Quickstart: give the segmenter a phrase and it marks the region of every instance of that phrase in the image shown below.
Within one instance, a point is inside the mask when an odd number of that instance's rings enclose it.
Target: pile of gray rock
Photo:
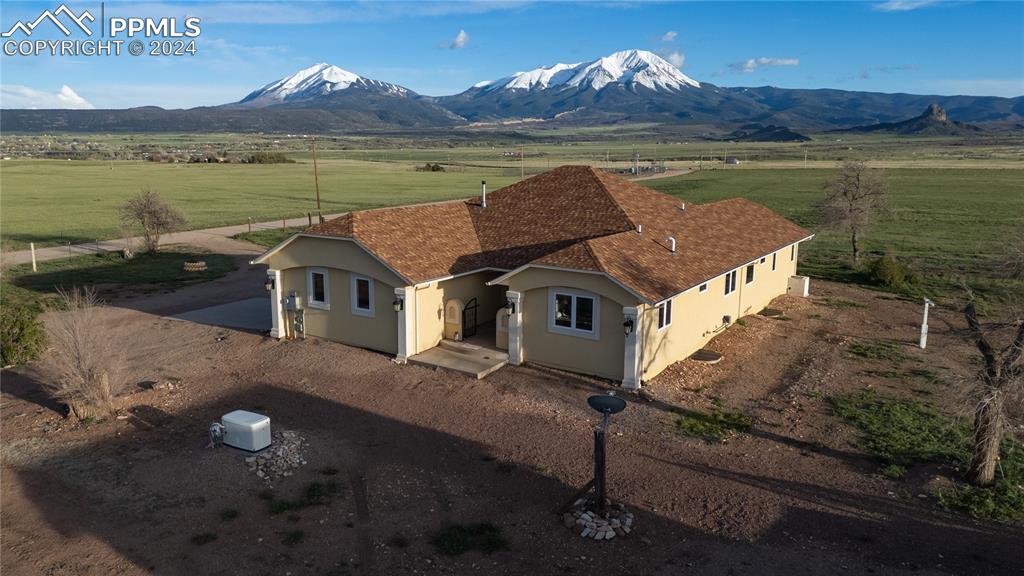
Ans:
[[[255,473],[258,477],[269,482],[275,478],[292,476],[294,470],[307,463],[302,453],[302,447],[307,444],[306,440],[296,432],[288,430],[282,430],[273,432],[271,447],[244,459],[250,471]]]
[[[570,511],[563,514],[563,522],[565,526],[582,537],[597,540],[608,540],[618,537],[624,537],[632,531],[634,518],[633,513],[627,512],[623,504],[606,504],[607,515],[603,517],[593,510],[592,502],[586,499],[581,498],[574,503]]]

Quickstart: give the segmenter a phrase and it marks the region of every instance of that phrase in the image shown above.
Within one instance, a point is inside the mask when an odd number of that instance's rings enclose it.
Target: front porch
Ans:
[[[481,379],[508,364],[508,354],[495,348],[483,346],[471,341],[458,342],[446,339],[441,341],[437,346],[408,358],[409,363],[426,366],[433,366],[456,371]]]

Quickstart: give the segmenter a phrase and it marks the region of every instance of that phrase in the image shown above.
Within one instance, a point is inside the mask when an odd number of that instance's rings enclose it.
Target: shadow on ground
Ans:
[[[678,574],[684,566],[706,574],[824,574],[847,568],[853,573],[902,573],[925,569],[938,573],[1019,574],[1020,531],[996,527],[955,525],[950,518],[882,498],[870,498],[797,482],[783,481],[633,452],[632,457],[652,460],[659,468],[724,491],[734,482],[785,495],[793,501],[782,517],[757,543],[725,540],[643,509],[639,493],[625,497],[637,515],[637,530],[629,538],[597,543],[569,534],[553,511],[574,493],[575,487],[518,463],[496,461],[488,446],[362,410],[314,395],[262,383],[175,415],[152,406],[137,406],[129,412],[130,427],[91,443],[52,444],[40,455],[19,458],[17,444],[4,449],[8,471],[48,524],[65,539],[93,535],[131,565],[104,568],[174,574],[282,573],[317,574],[489,573],[494,574]],[[266,484],[246,468],[245,453],[229,448],[205,449],[207,425],[227,411],[241,408],[269,414],[276,430],[297,430],[309,443],[302,449],[308,463],[290,476]],[[488,556],[473,551],[454,558],[438,555],[429,541],[445,525],[490,522],[502,528],[509,547]],[[271,502],[296,501],[312,483],[333,484],[336,495],[327,503],[274,515]],[[41,559],[8,556],[5,560],[45,569]],[[580,468],[588,469],[589,446],[580,446]],[[47,542],[42,534],[37,545],[60,551],[61,541]],[[612,453],[621,468],[629,458]],[[229,509],[238,519],[224,520]]]

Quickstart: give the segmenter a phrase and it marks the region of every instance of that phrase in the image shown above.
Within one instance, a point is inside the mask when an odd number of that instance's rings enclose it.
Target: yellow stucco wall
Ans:
[[[728,295],[724,294],[726,276],[720,276],[708,282],[707,292],[700,293],[698,286],[673,298],[673,323],[658,331],[658,309],[647,304],[641,307],[643,345],[641,363],[644,379],[652,378],[673,363],[684,359],[698,350],[724,329],[723,317],[729,315],[734,323],[738,318],[761,311],[773,298],[786,293],[789,278],[795,274],[799,248],[795,248],[792,260],[789,246],[776,252],[776,270],[772,271],[772,254],[767,255],[764,265],[755,260],[754,282],[745,284],[746,265],[738,269],[736,290]]]
[[[622,380],[624,356],[623,306],[636,306],[637,298],[604,276],[567,271],[529,268],[507,280],[508,289],[523,293],[523,357],[525,361],[581,373],[617,380]],[[563,287],[590,293],[598,297],[600,310],[598,340],[549,331],[549,291],[550,287]]]
[[[486,271],[422,285],[416,287],[415,302],[417,329],[416,342],[410,346],[411,354],[419,353],[437,345],[443,337],[444,325],[443,309],[444,303],[451,299],[459,299],[464,305],[469,303],[472,298],[477,298],[479,306],[477,314],[478,325],[493,321],[498,308],[505,305],[504,288],[487,286],[487,282],[497,277],[501,273],[492,271]]]
[[[283,270],[300,267],[323,267],[354,271],[360,274],[371,277],[394,286],[402,286],[406,284],[401,278],[353,241],[338,239],[299,237],[279,251],[271,255],[265,262],[270,269]]]
[[[314,238],[299,238],[267,259],[269,268],[282,271],[280,293],[284,296],[294,290],[301,298],[305,316],[305,332],[307,336],[320,337],[352,345],[394,354],[397,350],[397,316],[392,304],[395,297],[394,288],[404,284],[399,277],[353,242]],[[374,279],[374,317],[352,314],[351,295],[351,277],[353,273]],[[328,282],[330,311],[309,306],[309,295],[307,289],[307,271],[309,267],[328,269]]]

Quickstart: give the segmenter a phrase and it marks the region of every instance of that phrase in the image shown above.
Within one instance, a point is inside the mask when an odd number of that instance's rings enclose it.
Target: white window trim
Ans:
[[[375,317],[374,279],[366,276],[351,274],[350,288],[351,298],[351,310],[352,314],[368,317]],[[369,289],[369,309],[365,309],[357,307],[358,301],[357,283],[359,279],[368,281]]]
[[[731,288],[726,292],[725,291],[724,297],[729,297],[732,293],[736,292],[737,286],[736,282],[737,278],[738,269],[729,272],[725,274],[725,283],[727,288]],[[732,276],[730,279],[730,274]]]
[[[330,310],[330,297],[329,274],[327,268],[307,268],[307,305],[311,308],[326,310]],[[324,301],[318,301],[314,299],[314,287],[313,274],[321,274],[324,279]]]
[[[699,286],[698,291],[699,293],[703,293],[707,292],[708,288],[708,283],[704,283]]]
[[[600,325],[600,297],[596,294],[575,289],[550,287],[548,298],[548,331],[553,333],[596,340],[600,339],[599,329]],[[556,311],[556,294],[572,296],[573,325],[576,321],[576,297],[582,297],[592,299],[594,304],[593,306],[592,331],[555,325]]]
[[[756,265],[752,263],[744,267],[744,284],[747,285],[752,284],[756,278]]]
[[[672,299],[670,298],[660,303],[655,307],[658,312],[658,330],[659,332],[671,326],[672,322]],[[662,316],[667,312],[668,320],[666,323],[662,324]]]

